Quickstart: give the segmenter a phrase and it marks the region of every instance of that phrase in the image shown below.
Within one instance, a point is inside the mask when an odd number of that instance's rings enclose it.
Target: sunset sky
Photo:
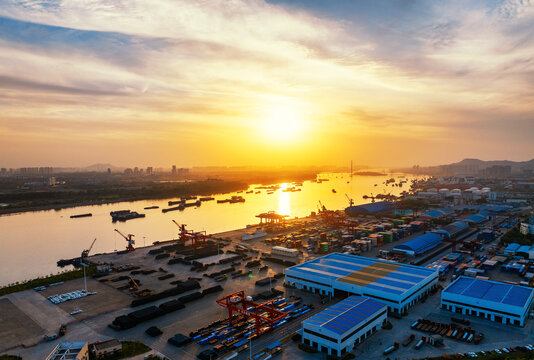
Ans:
[[[527,160],[534,157],[534,1],[364,1],[156,0],[1,0],[0,5],[0,167],[39,166],[68,166],[110,163],[120,166],[271,165],[348,164],[352,158],[355,163],[380,166],[431,165],[458,161],[464,158]]]

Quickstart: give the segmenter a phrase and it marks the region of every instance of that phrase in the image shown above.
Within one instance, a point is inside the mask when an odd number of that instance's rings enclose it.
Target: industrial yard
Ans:
[[[513,326],[513,317],[506,333],[499,332],[501,318],[471,312],[469,329],[464,339],[448,338],[444,329],[456,329],[451,317],[466,318],[466,311],[448,311],[441,300],[441,291],[455,281],[477,278],[483,288],[489,279],[515,286],[529,298],[523,302],[528,315],[532,300],[531,290],[529,259],[519,256],[526,249],[513,245],[499,245],[500,238],[510,225],[511,217],[503,210],[485,218],[478,224],[471,222],[473,213],[456,212],[447,226],[435,226],[431,218],[393,217],[364,214],[348,217],[342,212],[325,210],[309,217],[298,219],[285,219],[272,213],[260,214],[268,222],[242,229],[210,235],[177,224],[177,239],[133,250],[128,235],[124,234],[126,250],[105,254],[89,255],[82,260],[97,267],[97,275],[7,295],[0,299],[0,334],[3,340],[0,351],[32,359],[48,353],[60,342],[81,340],[92,343],[109,339],[138,340],[169,359],[217,358],[264,359],[274,356],[284,359],[320,359],[323,355],[316,350],[342,357],[350,352],[361,358],[383,357],[385,352],[399,358],[429,357],[523,345],[533,342],[531,321],[525,320],[524,326]],[[368,321],[359,315],[363,310],[353,310],[348,302],[339,306],[355,313],[344,320],[333,317],[332,321],[345,323],[349,348],[338,348],[335,353],[317,343],[316,330],[307,335],[302,325],[314,319],[329,318],[336,304],[351,295],[357,295],[352,301],[369,298],[388,309],[387,321],[381,321],[360,336],[349,324]],[[440,322],[439,334],[432,335],[413,326],[418,321]],[[233,309],[232,325],[228,322],[229,309]],[[373,203],[370,208],[376,209],[381,203]],[[302,343],[310,352],[300,349]],[[382,329],[387,324],[393,330]]]

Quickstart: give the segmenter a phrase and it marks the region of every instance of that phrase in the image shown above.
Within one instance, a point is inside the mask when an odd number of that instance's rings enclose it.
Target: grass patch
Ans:
[[[499,354],[494,353],[483,356],[478,353],[476,359],[487,360],[506,360],[510,359],[521,360],[529,360],[534,359],[534,353],[530,351],[527,352],[515,351],[516,352]],[[426,360],[439,360],[443,359],[454,360],[461,358],[455,354],[445,354],[439,357],[430,358],[426,358]]]
[[[135,341],[131,342],[127,341],[123,341],[125,342],[122,342],[122,357],[120,358],[124,358],[142,354],[152,349],[139,341]]]
[[[528,235],[521,234],[519,230],[520,224],[518,223],[502,236],[500,240],[500,245],[504,246],[512,243],[518,243],[521,245],[532,245],[534,242],[534,234],[526,234]]]
[[[53,283],[72,280],[74,279],[83,278],[83,268],[81,269],[77,269],[49,276],[25,281],[18,283],[8,285],[4,287],[0,288],[0,296],[1,296],[16,292],[32,289],[39,286],[45,286]],[[96,267],[95,265],[87,267],[86,272],[86,276],[90,276],[96,273]]]
[[[0,355],[0,360],[22,360],[22,357],[13,355],[3,354],[5,355]]]

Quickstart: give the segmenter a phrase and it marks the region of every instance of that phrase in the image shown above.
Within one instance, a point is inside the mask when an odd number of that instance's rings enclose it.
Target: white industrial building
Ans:
[[[534,234],[534,225],[529,223],[521,223],[520,226],[520,232],[525,235],[530,234]]]
[[[356,296],[351,296],[302,322],[302,342],[320,351],[326,352],[330,355],[343,356],[344,354],[353,350],[354,346],[358,344],[381,328],[387,319],[387,305],[376,300],[364,297]]]
[[[524,326],[530,310],[534,293],[534,289],[521,286],[461,276],[444,289],[441,294],[441,308],[447,310],[460,314],[467,315],[476,316],[500,323],[509,325]]]
[[[386,304],[392,313],[401,314],[414,305],[425,295],[429,293],[438,284],[438,271],[433,269],[347,254],[332,253],[322,257],[285,269],[285,281],[287,285],[316,293],[328,295],[356,295],[373,298]]]
[[[271,255],[276,255],[288,257],[297,257],[300,255],[300,251],[296,249],[292,249],[279,246],[273,246],[271,249]]]

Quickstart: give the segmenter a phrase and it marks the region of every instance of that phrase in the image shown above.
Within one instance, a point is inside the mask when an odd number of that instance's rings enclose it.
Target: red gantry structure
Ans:
[[[229,319],[229,325],[232,325],[233,320],[232,317],[234,311],[244,315],[249,318],[255,319],[256,335],[260,336],[260,326],[265,323],[271,327],[278,321],[284,318],[287,314],[274,308],[274,300],[272,300],[262,304],[258,304],[247,299],[243,290],[241,290],[216,300],[217,304],[228,309]],[[252,308],[251,312],[246,308]]]
[[[264,219],[266,223],[279,223],[284,221],[288,216],[286,215],[277,214],[277,213],[273,211],[268,211],[270,212],[262,213],[255,217],[260,218],[260,224],[262,224]]]
[[[185,248],[190,241],[190,245],[194,247],[194,249],[205,247],[206,241],[208,237],[205,231],[196,232],[192,230],[186,230],[186,224],[179,224],[174,220],[171,221],[174,223],[180,228],[179,239],[183,244]]]

